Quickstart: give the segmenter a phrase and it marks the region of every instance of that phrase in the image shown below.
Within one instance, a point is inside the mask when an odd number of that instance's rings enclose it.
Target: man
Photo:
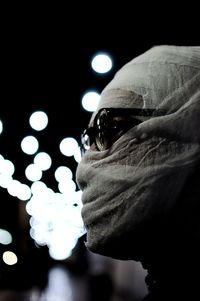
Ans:
[[[198,279],[196,272],[200,267],[199,251],[200,229],[200,81],[200,47],[191,47],[167,45],[153,47],[144,53],[129,62],[118,71],[110,83],[102,91],[100,102],[96,112],[92,115],[88,129],[83,134],[83,148],[85,152],[77,169],[77,183],[83,192],[82,197],[83,206],[82,215],[87,232],[86,246],[93,252],[118,259],[140,261],[148,272],[146,280],[150,293],[145,300],[179,300],[183,297],[191,298],[200,295]]]

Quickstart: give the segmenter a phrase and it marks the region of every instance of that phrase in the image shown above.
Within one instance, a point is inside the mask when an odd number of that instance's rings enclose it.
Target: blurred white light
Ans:
[[[96,110],[100,99],[100,94],[96,92],[92,91],[88,91],[90,92],[85,93],[83,97],[82,98],[82,106],[86,111],[93,112]]]
[[[26,212],[30,215],[34,215],[35,213],[35,207],[34,209],[35,205],[34,202],[32,200],[33,196],[31,199],[31,200],[28,201],[25,207],[26,208]]]
[[[80,232],[81,230],[81,234],[85,229],[84,228],[83,221],[81,216],[81,212],[80,208],[79,208],[75,206],[68,206],[65,211],[64,213],[65,215],[65,219],[68,224],[71,228],[71,235],[76,236],[74,237],[80,236]]]
[[[38,244],[37,245],[41,246],[45,246],[46,244],[46,238],[44,234],[45,233],[38,233],[38,230],[36,233],[35,229],[31,228],[29,232],[30,235],[33,240],[36,240],[34,241]]]
[[[20,189],[17,194],[18,199],[23,200],[21,201],[26,201],[30,199],[31,195],[32,195],[31,190],[29,186],[25,184],[21,184],[20,187]]]
[[[28,180],[32,181],[35,182],[33,181],[38,181],[40,180],[42,176],[42,173],[41,168],[40,170],[36,164],[31,164],[27,166],[25,170],[25,174]]]
[[[106,73],[111,70],[112,66],[112,61],[109,55],[101,53],[102,54],[95,55],[93,59],[92,60],[91,65],[94,71],[98,73]]]
[[[81,160],[81,153],[80,148],[79,146],[76,150],[76,152],[74,154],[74,158],[77,163],[79,163]]]
[[[3,261],[8,265],[12,265],[16,264],[18,260],[16,254],[14,252],[10,251],[5,251],[3,254]]]
[[[65,166],[59,166],[56,170],[54,176],[55,174],[55,180],[56,178],[57,182],[69,180],[71,180],[73,176],[71,169]]]
[[[3,129],[3,124],[1,120],[0,121],[0,135],[2,133]]]
[[[75,195],[76,203],[79,207],[81,209],[83,205],[82,202],[82,192],[83,191],[80,190],[76,191]]]
[[[14,165],[10,160],[6,159],[1,159],[0,162],[0,173],[6,175],[4,174],[11,176],[14,174],[15,169]]]
[[[46,191],[47,187],[45,183],[41,181],[38,180],[38,181],[33,182],[31,186],[31,190],[32,194],[36,195],[40,194],[45,191]]]
[[[58,187],[58,188],[61,193],[70,195],[70,193],[75,193],[76,187],[76,185],[74,181],[73,180],[69,180],[67,181],[63,181],[59,182]]]
[[[12,235],[7,230],[1,229],[0,230],[0,243],[4,245],[7,245],[11,243],[12,241]]]
[[[7,189],[8,193],[13,196],[17,196],[21,189],[21,185],[20,181],[12,179],[8,184]]]
[[[43,293],[42,294],[42,300],[45,301],[45,300],[52,301],[71,301],[75,300],[74,295],[72,292],[71,278],[69,272],[64,267],[58,266],[57,267],[53,267],[49,270],[48,277],[48,283]],[[37,300],[32,300],[31,298],[32,301]]]
[[[55,229],[51,235],[49,243],[49,253],[52,258],[56,260],[64,260],[69,257],[72,253],[72,250],[75,246],[77,242],[78,239],[79,238],[74,235],[72,230],[70,234],[70,227],[65,230],[68,232],[68,236],[66,236],[66,233],[62,232],[62,230],[61,229],[57,231]]]
[[[25,136],[21,142],[21,147],[24,153],[31,155],[37,152],[39,145],[38,140],[33,136],[26,136],[26,138]]]
[[[34,159],[34,163],[37,165],[38,165],[39,168],[44,171],[44,170],[48,170],[50,167],[52,163],[51,157],[45,152],[41,152],[37,154]]]
[[[68,245],[64,246],[60,246],[55,244],[51,244],[53,245],[49,247],[49,253],[50,257],[54,259],[55,260],[64,260],[68,258],[72,253],[72,250],[74,246],[75,245],[71,246]]]
[[[78,143],[75,139],[71,137],[66,137],[68,138],[64,138],[61,142],[59,146],[61,153],[66,156],[73,156],[76,152],[78,147]]]
[[[62,206],[65,206],[67,203],[67,196],[59,192],[56,192],[54,195],[54,199],[56,204],[58,204]]]
[[[47,239],[48,241],[47,235],[48,237],[47,228],[46,226],[41,223],[38,223],[38,224],[34,226],[34,227],[30,229],[30,234],[33,239],[41,246],[43,246],[47,244]]]
[[[1,174],[0,172],[0,186],[3,188],[7,188],[11,180],[12,181],[13,180],[12,176],[5,174]]]
[[[48,117],[46,113],[42,111],[37,111],[33,113],[32,114],[29,119],[30,126],[35,130],[37,131],[41,131],[41,130],[45,129],[48,123]]]

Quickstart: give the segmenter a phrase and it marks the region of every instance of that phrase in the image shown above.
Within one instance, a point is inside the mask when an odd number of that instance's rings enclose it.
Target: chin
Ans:
[[[99,229],[98,227],[88,226],[87,229],[86,237],[86,241],[85,245],[91,252],[105,256],[120,260],[134,260],[139,261],[139,259],[137,253],[138,251],[136,246],[134,242],[131,238],[126,235],[105,235],[105,233],[100,233]]]

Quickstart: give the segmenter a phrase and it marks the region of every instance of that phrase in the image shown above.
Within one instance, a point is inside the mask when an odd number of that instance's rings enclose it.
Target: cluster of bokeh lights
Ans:
[[[81,207],[81,192],[76,189],[76,185],[73,179],[72,171],[66,166],[58,166],[55,172],[54,176],[57,183],[58,190],[56,191],[46,185],[42,180],[43,173],[51,167],[52,160],[51,156],[47,153],[39,151],[39,142],[36,136],[27,136],[22,139],[21,144],[21,148],[24,153],[31,155],[33,159],[32,163],[27,166],[25,170],[25,176],[30,181],[30,185],[22,183],[14,177],[15,169],[14,163],[0,155],[0,186],[8,191],[8,193],[22,201],[26,201],[26,210],[30,218],[30,234],[37,244],[41,246],[46,245],[49,247],[49,253],[52,258],[58,260],[63,260],[69,256],[79,237],[84,233],[84,229],[80,213]],[[63,155],[68,156],[73,156],[77,163],[80,159],[80,151],[78,143],[73,137],[65,137],[60,143],[60,150]],[[45,129],[48,124],[48,117],[46,113],[41,111],[37,111],[32,113],[29,119],[29,124],[33,130],[38,131]]]
[[[38,246],[48,245],[49,255],[56,260],[63,260],[69,257],[76,244],[79,237],[85,233],[85,230],[81,216],[81,210],[82,206],[81,197],[81,191],[77,189],[76,183],[73,180],[73,174],[71,170],[68,166],[58,166],[54,173],[54,177],[57,184],[57,191],[55,191],[42,180],[44,172],[52,167],[52,156],[46,152],[40,150],[40,144],[37,138],[37,132],[45,129],[48,125],[48,115],[43,111],[34,111],[29,118],[29,125],[33,131],[34,135],[25,136],[21,141],[21,150],[26,154],[32,156],[32,163],[27,166],[24,171],[25,177],[29,180],[30,185],[21,182],[15,178],[15,164],[1,154],[0,155],[0,187],[7,190],[10,195],[26,203],[25,209],[30,217],[30,235]],[[77,141],[72,137],[65,137],[60,141],[59,148],[61,154],[69,157],[73,157],[77,164],[81,159],[80,147]],[[108,73],[112,67],[112,61],[108,54],[102,53],[97,53],[91,60],[91,66],[95,73]],[[82,97],[82,108],[90,112],[95,111],[99,101],[100,96],[98,92],[93,90],[87,90]],[[4,244],[9,245],[12,241],[12,235],[5,229],[0,229],[0,244]],[[18,256],[8,249],[3,255],[3,259],[6,264],[15,264]],[[3,131],[3,121],[0,119],[0,135]]]

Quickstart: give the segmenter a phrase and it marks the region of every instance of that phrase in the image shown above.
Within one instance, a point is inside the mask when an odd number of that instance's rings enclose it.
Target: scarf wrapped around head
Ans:
[[[143,247],[154,238],[158,239],[165,221],[170,225],[169,216],[174,209],[176,213],[176,226],[181,235],[194,236],[195,240],[200,240],[200,213],[197,214],[195,204],[199,202],[200,196],[200,178],[193,177],[195,173],[200,174],[200,47],[170,46],[165,45],[154,47],[127,63],[117,72],[112,80],[103,90],[98,108],[91,118],[92,120],[100,108],[106,107],[121,108],[146,108],[163,109],[163,115],[151,118],[132,128],[117,140],[110,149],[103,151],[88,150],[77,167],[76,177],[78,185],[83,192],[82,197],[83,206],[82,215],[87,232],[86,246],[93,252],[121,259],[137,259]]]

